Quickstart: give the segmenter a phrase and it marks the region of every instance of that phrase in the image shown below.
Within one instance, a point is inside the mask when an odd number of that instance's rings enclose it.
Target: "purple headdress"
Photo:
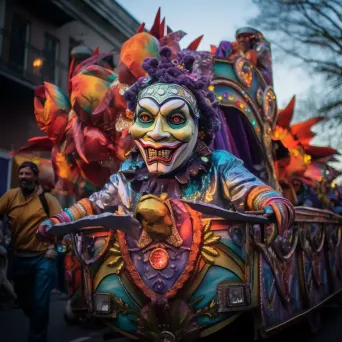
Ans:
[[[166,46],[160,49],[160,61],[156,58],[146,58],[142,65],[143,69],[147,72],[148,76],[141,78],[128,89],[124,94],[129,110],[135,112],[137,104],[138,95],[141,90],[156,82],[175,84],[187,88],[193,94],[196,99],[198,108],[200,112],[199,123],[199,130],[204,133],[203,141],[208,145],[212,142],[214,135],[220,128],[220,123],[217,110],[218,106],[217,102],[213,93],[208,90],[210,80],[206,77],[202,77],[198,79],[191,76],[193,64],[195,60],[194,56],[184,53],[178,54],[179,60],[171,60],[172,50]]]

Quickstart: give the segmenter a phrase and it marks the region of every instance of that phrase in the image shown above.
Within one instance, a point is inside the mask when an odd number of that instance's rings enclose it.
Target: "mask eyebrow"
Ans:
[[[190,114],[189,109],[186,102],[182,100],[178,99],[173,99],[173,100],[165,102],[161,107],[160,110],[161,115],[165,116],[171,112],[178,110],[182,110],[185,113]]]
[[[144,98],[139,101],[137,109],[139,112],[142,108],[155,116],[158,114],[159,110],[159,106],[151,99],[147,98]]]

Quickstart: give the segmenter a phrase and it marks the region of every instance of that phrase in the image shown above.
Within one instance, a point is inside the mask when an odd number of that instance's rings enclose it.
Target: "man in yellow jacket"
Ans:
[[[50,294],[53,282],[56,267],[54,257],[55,251],[51,248],[51,244],[40,241],[35,234],[37,227],[49,216],[57,215],[62,209],[56,198],[48,193],[43,193],[38,180],[38,168],[36,164],[29,162],[25,162],[19,166],[19,187],[8,191],[0,199],[0,216],[7,215],[11,223],[13,250],[13,259],[12,270],[15,290],[18,297],[18,301],[25,314],[30,320],[30,326],[28,340],[30,342],[46,342],[49,316],[49,310]]]

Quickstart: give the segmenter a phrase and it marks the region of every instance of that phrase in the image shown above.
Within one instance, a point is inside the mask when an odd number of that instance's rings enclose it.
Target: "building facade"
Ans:
[[[91,51],[98,47],[101,52],[114,52],[113,64],[117,65],[121,45],[135,33],[140,25],[132,16],[113,0],[0,0],[0,80],[1,84],[0,103],[0,196],[11,184],[9,179],[12,171],[11,160],[7,155],[9,151],[16,149],[26,144],[28,138],[44,134],[38,128],[34,118],[33,105],[34,91],[36,87],[47,81],[67,90],[68,70],[71,59],[71,50],[77,46]]]

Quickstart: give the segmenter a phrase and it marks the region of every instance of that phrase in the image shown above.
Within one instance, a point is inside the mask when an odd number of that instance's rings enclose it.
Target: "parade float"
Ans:
[[[164,36],[165,24],[158,14],[151,32],[139,32],[123,45],[117,74],[100,64],[101,54],[84,61],[70,75],[69,97],[60,89],[48,83],[36,92],[35,107],[38,124],[47,134],[42,140],[52,148],[53,160],[57,174],[77,182],[80,176],[103,188],[43,223],[36,234],[43,239],[69,237],[60,244],[70,245],[81,266],[81,273],[75,285],[83,301],[83,308],[88,316],[100,318],[115,330],[130,338],[145,341],[191,341],[211,335],[233,324],[239,316],[253,315],[255,336],[264,338],[297,319],[308,319],[312,327],[317,324],[319,307],[342,291],[342,248],[341,243],[342,217],[330,211],[306,207],[295,207],[283,196],[275,165],[272,137],[276,129],[278,112],[275,92],[273,88],[270,45],[259,31],[249,28],[237,30],[236,42],[223,42],[206,53],[196,51],[199,39],[187,49],[180,50],[179,41],[184,33],[168,31]]]

